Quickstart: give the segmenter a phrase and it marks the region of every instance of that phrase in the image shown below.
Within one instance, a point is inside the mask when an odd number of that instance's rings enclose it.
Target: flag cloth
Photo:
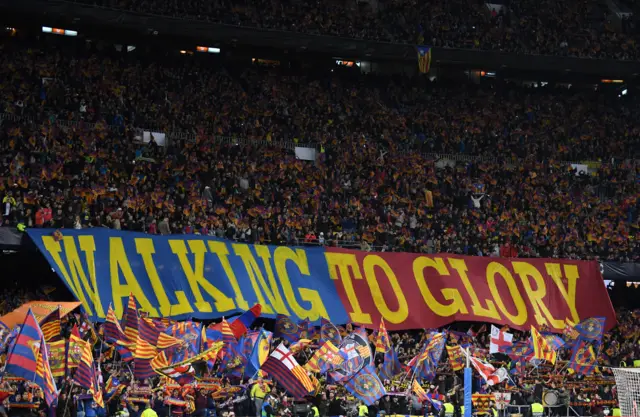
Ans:
[[[109,402],[115,396],[120,394],[126,387],[126,385],[120,383],[119,379],[111,375],[108,380],[106,384],[104,389],[106,402]]]
[[[33,381],[42,387],[44,382],[42,378],[36,375],[37,357],[39,353],[41,341],[44,337],[33,313],[29,310],[17,336],[7,356],[5,371],[6,372],[15,376],[23,378],[29,381]]]
[[[447,351],[450,365],[453,371],[458,371],[464,369],[465,365],[465,359],[463,351],[462,353],[462,348],[458,345],[454,346],[446,346]]]
[[[596,366],[597,360],[593,347],[584,340],[580,339],[573,348],[571,360],[569,365],[569,369],[578,374],[588,376],[594,372]]]
[[[314,388],[312,383],[305,371],[297,362],[290,351],[281,343],[271,354],[263,364],[262,369],[274,378],[288,392],[296,399],[302,399],[310,393]]]
[[[492,353],[505,352],[507,348],[513,344],[513,335],[491,324],[490,348],[488,352]]]
[[[554,334],[548,333],[541,334],[545,339],[548,345],[552,350],[557,351],[562,348],[565,344],[565,342],[561,337]]]
[[[80,361],[79,363],[73,379],[80,387],[87,389],[91,389],[93,385],[93,381],[94,377],[93,372],[94,371],[93,364],[93,358],[91,346],[87,341],[78,340],[74,342],[80,346],[82,350]]]
[[[367,405],[372,405],[386,394],[386,391],[382,383],[376,374],[374,368],[370,365],[363,368],[354,376],[344,383],[344,387],[353,395]]]
[[[428,73],[430,69],[431,59],[431,47],[425,46],[416,46],[417,53],[418,59],[418,65],[420,73],[424,74]]]
[[[237,340],[233,333],[230,326],[227,321],[223,318],[221,324],[222,341],[227,345],[236,344]]]
[[[384,355],[381,371],[380,373],[383,378],[391,380],[396,375],[402,372],[402,366],[398,359],[397,354],[393,346],[390,346],[389,350],[386,351]]]
[[[312,345],[313,341],[309,339],[301,339],[289,346],[290,351],[294,353],[294,354],[299,352],[299,351],[303,350],[311,345]]]
[[[293,343],[297,341],[300,337],[300,328],[297,324],[293,322],[289,316],[278,314],[276,318],[276,325],[274,335],[288,341],[288,342]]]
[[[575,326],[575,330],[579,333],[579,337],[588,341],[600,343],[602,339],[604,333],[604,329],[606,318],[604,317],[593,317],[584,320],[579,323]]]
[[[574,341],[577,339],[580,334],[574,327],[574,324],[568,320],[565,321],[565,326],[563,330],[563,336],[566,344],[569,345],[573,345]]]
[[[171,365],[167,359],[164,352],[160,352],[156,358],[151,361],[151,367],[159,374],[168,377],[182,385],[189,384],[195,381],[195,370],[190,362],[182,365]]]
[[[490,364],[480,359],[470,356],[469,358],[471,363],[476,370],[485,381],[488,385],[492,386],[501,382],[508,378],[508,373],[505,368],[501,368],[497,370]]]
[[[236,339],[240,337],[246,333],[250,328],[253,324],[256,319],[261,315],[262,308],[260,304],[255,304],[255,305],[229,322],[230,327]]]
[[[52,341],[58,340],[61,336],[61,328],[60,309],[58,308],[52,312],[41,320],[40,325],[44,337],[47,342]]]
[[[268,357],[269,353],[272,335],[271,333],[261,329],[258,334],[257,338],[249,355],[247,355],[247,363],[245,369],[246,375],[251,378],[256,375]]]
[[[43,392],[47,405],[50,406],[54,405],[57,401],[58,393],[55,381],[50,368],[49,358],[46,341],[42,334],[40,341],[40,348],[37,356],[36,365],[36,377],[42,381],[42,385],[39,385]]]
[[[152,319],[146,318],[139,318],[139,334],[141,339],[161,350],[182,344],[181,340],[165,333],[164,331],[157,327],[156,323]]]
[[[335,367],[340,366],[344,360],[342,356],[338,354],[339,350],[331,341],[327,341],[317,350],[314,353],[304,366],[306,370],[316,373],[323,374],[330,371]]]
[[[517,342],[507,349],[505,353],[509,356],[509,358],[515,361],[523,360],[528,362],[533,356],[534,352],[532,347],[530,343],[526,342]]]
[[[88,342],[86,342],[72,332],[69,338],[66,362],[67,360],[67,368],[70,369],[76,368],[79,364],[82,358],[82,354],[84,349],[84,345]]]
[[[168,357],[171,361],[176,362],[183,361],[199,354],[202,341],[202,324],[191,321],[185,321],[181,322],[177,322],[168,327],[165,333],[178,339],[181,340],[181,345],[169,348],[168,353],[169,351]]]
[[[342,340],[342,337],[338,328],[332,323],[328,320],[324,318],[321,319],[320,336],[320,344],[322,345],[324,342],[329,341],[335,346],[339,346]]]
[[[104,403],[102,390],[99,380],[101,373],[97,368],[96,370],[96,365],[94,362],[93,367],[93,385],[91,391],[92,396],[95,403],[100,407],[104,408],[105,404]]]
[[[47,344],[49,356],[49,361],[52,374],[55,377],[62,377],[66,375],[67,353],[67,348],[68,344],[66,340],[58,340],[60,341],[51,342]]]
[[[534,351],[534,358],[540,359],[555,364],[556,358],[556,353],[547,343],[544,337],[542,337],[538,331],[532,326],[531,329],[531,338]]]
[[[388,351],[391,347],[389,336],[383,319],[381,317],[379,329],[374,343],[375,347],[375,352],[379,352],[384,353]]]
[[[110,304],[107,314],[105,322],[103,326],[104,331],[104,335],[107,342],[111,343],[116,342],[120,340],[126,340],[125,334],[121,327],[119,322],[114,311]]]
[[[79,332],[81,338],[86,339],[87,334],[89,336],[88,339],[92,345],[95,345],[99,339],[94,327],[92,323],[87,316],[86,312],[82,311],[80,314],[80,320],[79,318],[80,324]]]
[[[139,320],[135,298],[133,294],[134,293],[130,293],[127,306],[125,313],[125,322],[124,327],[125,335],[129,341],[134,341],[138,340],[139,324]]]
[[[428,400],[427,395],[427,394],[420,384],[414,378],[412,385],[412,391],[418,398],[420,402],[424,402]]]
[[[180,382],[177,375],[180,371],[184,371],[186,376],[188,373],[192,363],[198,361],[205,361],[212,357],[216,357],[222,348],[224,343],[218,342],[212,345],[209,349],[193,357],[181,362],[171,363],[167,356],[166,352],[159,353],[151,362],[152,369],[158,373],[165,376],[173,375],[171,378],[182,384],[193,382],[193,378],[191,375],[191,381],[184,382]]]

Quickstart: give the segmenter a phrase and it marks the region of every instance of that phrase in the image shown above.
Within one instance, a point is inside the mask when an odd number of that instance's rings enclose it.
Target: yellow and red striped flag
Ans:
[[[42,319],[40,323],[40,327],[44,336],[44,337],[47,342],[52,341],[57,338],[60,338],[61,334],[60,308],[59,307]]]
[[[384,353],[388,351],[391,348],[389,336],[383,319],[381,317],[379,329],[374,343],[375,347],[375,352],[379,352]]]
[[[339,353],[339,349],[332,343],[330,341],[326,341],[312,356],[304,366],[306,370],[317,373],[326,373],[330,368],[340,366],[344,360],[343,358]]]
[[[535,358],[547,361],[555,365],[556,359],[556,353],[548,344],[546,339],[532,326],[531,331],[532,342],[534,350],[534,358]]]

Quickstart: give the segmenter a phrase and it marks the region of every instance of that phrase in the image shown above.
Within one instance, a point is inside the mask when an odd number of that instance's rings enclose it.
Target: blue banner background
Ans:
[[[56,240],[52,229],[28,229],[28,234],[62,280],[76,297],[92,320],[103,321],[110,305],[114,306],[117,316],[121,317],[129,293],[133,293],[141,309],[156,317],[213,319],[241,312],[260,302],[264,316],[272,318],[281,313],[301,320],[308,318],[314,323],[324,316],[337,323],[347,323],[349,319],[329,273],[324,248],[296,248],[243,244],[205,236],[189,235],[156,236],[133,232],[125,232],[106,229],[64,230],[62,240]]]

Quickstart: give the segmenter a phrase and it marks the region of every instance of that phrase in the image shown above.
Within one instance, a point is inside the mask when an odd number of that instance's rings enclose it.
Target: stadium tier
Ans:
[[[493,416],[637,416],[640,322],[637,285],[640,257],[640,130],[635,75],[625,80],[583,74],[489,71],[432,61],[431,48],[457,48],[564,57],[613,59],[624,66],[637,60],[632,4],[552,1],[508,3],[372,1],[350,4],[279,1],[254,3],[127,1],[50,2],[49,7],[124,11],[118,20],[102,22],[113,34],[49,27],[36,12],[29,26],[6,26],[0,45],[0,231],[2,289],[0,293],[0,416],[112,417],[159,417]],[[144,25],[157,16],[200,22],[306,34],[419,45],[420,58],[409,67],[368,57],[339,58],[313,51],[255,50],[237,40],[223,47],[176,47],[187,40],[163,36]],[[603,281],[602,269],[621,279],[613,283]],[[133,22],[146,35],[121,30]]]

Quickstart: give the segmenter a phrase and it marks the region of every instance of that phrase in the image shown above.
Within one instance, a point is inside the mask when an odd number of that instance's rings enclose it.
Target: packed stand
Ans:
[[[208,2],[194,0],[183,2],[160,0],[133,1],[121,0],[79,0],[88,4],[137,12],[241,26],[398,43],[423,44],[439,47],[480,49],[523,54],[568,56],[584,58],[604,58],[620,60],[638,60],[637,34],[628,30],[620,32],[612,21],[612,13],[598,2],[590,0],[567,2],[548,0],[542,2],[526,1],[499,3],[490,10],[486,3],[466,0],[431,2],[417,2],[413,0],[390,0],[377,2],[377,10],[373,10],[371,5],[354,3],[351,7],[336,1],[324,2],[294,1],[228,2],[224,1]]]
[[[206,72],[194,62],[165,66],[126,62],[126,58],[98,60],[98,55],[72,58],[62,53],[17,49],[7,44],[2,52],[10,63],[1,69],[4,122],[0,133],[2,221],[5,225],[64,228],[107,227],[152,233],[200,233],[247,241],[280,244],[338,244],[369,249],[434,253],[445,252],[487,256],[548,256],[638,261],[638,166],[619,160],[638,148],[638,129],[625,99],[611,104],[604,95],[556,90],[462,87],[458,90],[435,86],[424,90],[395,79],[383,93],[366,77],[361,84],[349,82],[349,77],[325,79],[284,74],[272,69],[249,68],[236,79],[223,70]],[[158,129],[191,128],[193,140],[173,139],[168,146],[136,143],[134,127],[158,121]],[[319,154],[316,164],[295,159],[291,152],[268,144],[280,140],[317,143]],[[563,159],[604,157],[590,175],[578,175]],[[481,155],[485,159],[455,165],[428,155],[445,152]],[[216,135],[250,139],[241,146],[217,141]],[[249,144],[256,139],[267,145]]]
[[[384,352],[379,349],[384,329],[368,333],[368,342],[386,395],[364,407],[369,415],[445,415],[443,403],[453,403],[457,417],[463,416],[462,369],[465,358],[452,353],[461,348],[468,349],[469,354],[495,367],[507,369],[509,376],[493,387],[474,370],[473,392],[493,399],[484,406],[491,416],[496,408],[512,414],[526,412],[535,403],[542,403],[545,393],[551,391],[557,395],[559,408],[551,409],[559,415],[603,415],[603,409],[617,409],[618,393],[609,367],[629,367],[638,356],[637,340],[640,335],[638,324],[640,312],[621,309],[616,311],[619,325],[610,332],[599,334],[589,346],[597,348],[597,359],[585,370],[575,362],[575,345],[585,343],[582,335],[548,335],[563,342],[554,365],[535,363],[531,358],[532,352],[522,353],[507,349],[498,353],[489,354],[490,336],[487,325],[458,323],[439,331],[411,331],[391,334]],[[81,314],[72,313],[62,319],[61,333],[70,343],[66,369],[57,380],[59,394],[55,416],[148,416],[147,409],[153,409],[158,416],[276,416],[312,415],[321,416],[360,415],[363,403],[341,384],[332,382],[328,375],[309,366],[326,337],[322,330],[309,328],[284,343],[316,383],[314,391],[303,399],[296,399],[270,376],[259,373],[253,377],[244,373],[253,350],[251,333],[268,334],[264,323],[237,339],[224,343],[224,356],[195,370],[198,380],[182,381],[187,367],[173,372],[181,383],[159,376],[139,377],[139,362],[127,360],[114,349],[118,344],[109,345],[107,332],[87,326]],[[4,416],[45,415],[49,411],[36,384],[6,374],[0,392],[3,405],[0,412]],[[74,344],[84,345],[83,338],[89,341],[96,337],[91,354],[101,366],[92,368],[97,372],[102,399],[81,384],[80,365],[70,366],[75,361]],[[442,345],[431,365],[433,369],[431,376],[421,376],[414,359],[429,347],[437,334],[443,336]],[[531,344],[529,333],[502,329],[513,334],[513,346]],[[334,327],[342,336],[361,331],[350,325]],[[162,351],[164,356],[177,355],[191,343]],[[278,337],[277,323],[270,344],[272,352],[284,339]],[[504,403],[498,404],[495,393],[509,394]],[[398,364],[394,369],[388,368],[390,358]],[[474,400],[474,411],[484,411]],[[50,344],[55,344],[60,335],[54,334]],[[57,372],[57,362],[52,362],[52,370]],[[416,390],[415,382],[425,391]],[[229,353],[240,360],[229,359]],[[84,333],[77,328],[89,329]]]

